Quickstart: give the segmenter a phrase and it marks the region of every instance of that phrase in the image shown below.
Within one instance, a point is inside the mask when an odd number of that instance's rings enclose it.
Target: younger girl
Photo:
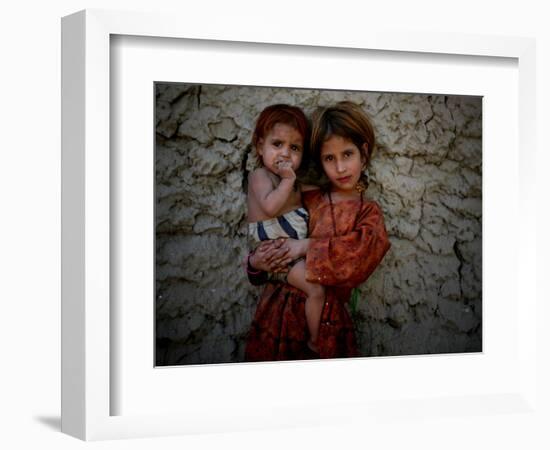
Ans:
[[[365,198],[366,180],[364,170],[368,164],[375,145],[373,128],[368,118],[359,106],[350,102],[341,102],[330,107],[322,109],[313,120],[311,143],[313,157],[330,182],[323,189],[304,192],[303,201],[310,214],[308,239],[299,240],[287,239],[281,247],[265,243],[249,257],[249,279],[255,284],[263,277],[253,275],[255,270],[276,270],[287,261],[288,254],[294,257],[305,256],[306,281],[325,285],[325,300],[317,342],[318,356],[309,354],[305,343],[303,302],[302,293],[287,284],[267,283],[261,296],[247,340],[245,359],[251,361],[306,359],[313,357],[329,358],[358,356],[353,323],[346,308],[352,289],[365,281],[379,264],[390,246],[381,209],[377,203]],[[277,254],[278,262],[271,259]]]
[[[276,104],[268,107],[262,111],[257,121],[252,143],[263,166],[250,173],[248,181],[248,219],[249,236],[256,246],[262,241],[283,237],[301,240],[307,238],[308,224],[308,214],[302,205],[301,194],[305,187],[297,188],[296,173],[302,162],[309,132],[307,120],[301,109],[283,104]],[[282,280],[306,293],[305,311],[310,338],[307,344],[311,350],[315,351],[324,296],[324,288],[320,284],[306,281],[304,258],[291,261],[288,273]],[[276,274],[272,279],[278,279]]]

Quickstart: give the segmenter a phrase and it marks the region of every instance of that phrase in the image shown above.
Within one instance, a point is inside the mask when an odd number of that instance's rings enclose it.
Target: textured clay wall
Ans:
[[[309,116],[317,106],[325,106],[344,99],[359,103],[369,115],[375,127],[378,143],[369,171],[371,183],[366,196],[377,201],[383,209],[392,247],[379,267],[360,289],[360,300],[354,316],[361,351],[364,356],[481,351],[482,161],[482,111],[481,98],[435,95],[391,94],[172,84],[156,84],[156,292],[157,365],[232,362],[242,361],[245,336],[253,316],[258,290],[248,284],[241,263],[247,253],[245,196],[242,179],[255,164],[249,144],[256,117],[267,105],[283,102],[301,106]]]

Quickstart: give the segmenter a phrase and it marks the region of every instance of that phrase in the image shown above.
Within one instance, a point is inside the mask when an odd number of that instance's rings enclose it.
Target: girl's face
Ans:
[[[330,180],[333,190],[345,194],[350,194],[356,192],[355,188],[360,178],[364,164],[366,160],[363,152],[367,153],[367,144],[363,144],[362,152],[351,140],[336,135],[334,135],[325,141],[321,148],[320,157],[324,172]]]
[[[301,163],[303,155],[303,138],[296,128],[286,124],[278,123],[266,134],[265,138],[261,138],[258,142],[257,151],[261,158],[264,166],[273,173],[278,174],[278,167],[281,162],[290,162],[293,170],[296,171],[299,167]]]

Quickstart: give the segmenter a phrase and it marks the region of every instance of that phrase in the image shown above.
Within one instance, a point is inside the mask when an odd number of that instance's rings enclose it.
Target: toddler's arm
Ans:
[[[254,196],[262,211],[269,217],[275,217],[287,201],[293,189],[296,176],[292,169],[281,172],[281,181],[277,187],[273,190],[273,184],[265,168],[261,168],[252,172],[249,176],[249,194]]]

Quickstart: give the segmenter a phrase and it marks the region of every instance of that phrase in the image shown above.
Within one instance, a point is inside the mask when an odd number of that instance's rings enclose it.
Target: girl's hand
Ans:
[[[265,241],[260,244],[256,250],[250,257],[250,264],[254,269],[269,272],[283,272],[287,270],[287,266],[293,260],[288,257],[289,248],[283,246],[286,240],[287,239],[278,239],[276,240]]]
[[[292,261],[306,255],[309,244],[309,239],[302,239],[298,240],[290,238],[285,241],[282,247],[288,249],[287,257]]]

